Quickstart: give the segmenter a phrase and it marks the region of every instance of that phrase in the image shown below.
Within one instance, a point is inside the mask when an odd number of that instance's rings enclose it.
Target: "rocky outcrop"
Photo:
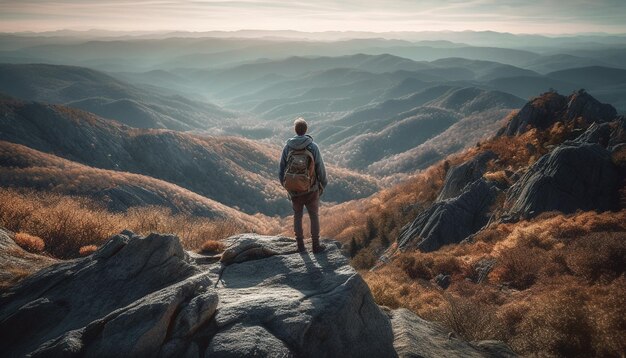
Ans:
[[[507,195],[507,201],[510,206],[509,213],[513,216],[525,218],[530,218],[547,211],[560,211],[564,213],[572,213],[579,209],[584,211],[595,210],[599,211],[614,210],[619,206],[618,199],[619,174],[611,159],[611,153],[598,144],[580,143],[574,143],[570,142],[562,145],[540,158],[520,179],[509,191]]]
[[[581,89],[568,96],[568,103],[565,112],[565,118],[570,121],[579,118],[583,118],[590,123],[599,122],[604,122],[612,120],[617,116],[617,112],[615,108],[609,104],[605,104],[600,102],[585,91]]]
[[[583,90],[579,90],[566,97],[554,92],[545,93],[540,96],[533,99],[522,108],[498,134],[511,136],[523,133],[531,128],[546,129],[558,122],[569,122],[579,119],[583,119],[586,123],[605,122],[615,119],[617,115],[616,109],[610,105],[601,103]]]
[[[613,147],[626,142],[626,116],[620,116],[614,123],[614,127],[611,133],[609,143],[609,147]]]
[[[104,348],[120,339],[120,326],[124,321],[137,323],[160,315],[163,320],[173,318],[174,311],[185,301],[193,297],[192,293],[202,285],[201,279],[195,279],[178,287],[172,286],[200,272],[198,268],[191,264],[179,241],[174,236],[152,235],[142,239],[126,232],[114,237],[88,258],[64,262],[45,269],[24,280],[0,299],[0,332],[4,338],[0,344],[0,350],[18,357],[39,349],[42,354],[53,354],[80,349],[76,352],[105,352],[115,348],[122,355],[146,353],[140,341],[145,334],[164,335],[168,324],[163,322],[159,332],[144,332],[137,326],[135,338],[129,331],[128,338],[112,347]],[[162,301],[163,297],[176,295],[176,300],[169,303]],[[151,316],[133,316],[134,313]],[[208,286],[210,282],[206,281],[203,286]]]
[[[57,262],[55,259],[45,256],[29,253],[16,244],[13,238],[15,234],[0,227],[0,294],[8,288],[24,277],[34,272]]]
[[[482,177],[486,170],[486,166],[489,161],[498,157],[493,151],[486,151],[457,166],[450,169],[446,175],[443,187],[437,199],[439,201],[456,197],[463,193],[468,185],[469,185]]]
[[[429,208],[417,216],[415,220],[403,229],[398,239],[398,246],[400,250],[406,250],[410,248],[415,248],[425,251],[434,251],[447,244],[459,243],[470,235],[476,232],[488,222],[488,213],[489,207],[496,198],[497,190],[494,183],[488,182],[481,178],[465,188],[462,194],[454,198],[436,202]]]
[[[4,356],[65,357],[93,356],[226,357],[259,356],[304,357],[489,356],[489,350],[460,340],[448,341],[446,332],[406,311],[384,311],[376,305],[366,284],[357,272],[349,266],[337,246],[328,241],[326,251],[318,255],[296,253],[295,241],[285,238],[261,236],[251,234],[235,236],[227,240],[227,249],[221,257],[207,256],[184,252],[177,237],[157,234],[141,237],[127,231],[114,237],[91,256],[54,265],[29,277],[0,297],[0,348]]]
[[[603,123],[592,123],[586,131],[574,140],[574,142],[581,143],[599,144],[604,147],[607,147],[611,138],[611,124],[607,122]]]

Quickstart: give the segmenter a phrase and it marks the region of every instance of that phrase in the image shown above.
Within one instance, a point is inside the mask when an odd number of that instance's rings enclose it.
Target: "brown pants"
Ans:
[[[304,207],[306,207],[311,223],[311,236],[314,246],[319,242],[320,229],[319,220],[319,191],[315,191],[308,194],[292,198],[292,205],[294,212],[294,231],[296,240],[303,241],[304,237],[302,224]]]

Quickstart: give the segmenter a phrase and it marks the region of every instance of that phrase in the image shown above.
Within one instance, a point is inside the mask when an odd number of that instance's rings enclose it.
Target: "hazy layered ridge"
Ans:
[[[107,118],[115,119],[125,124],[139,128],[166,128],[178,130],[205,129],[235,117],[234,113],[227,111],[209,103],[193,100],[177,95],[167,95],[155,89],[140,88],[97,71],[81,67],[36,64],[22,65],[0,64],[0,91],[22,99],[60,104],[64,104],[92,112]]]
[[[618,97],[622,95],[621,69],[604,66],[572,68],[566,70],[573,76],[563,75],[559,72],[540,73],[529,69],[491,61],[482,61],[459,58],[446,58],[429,62],[412,60],[387,54],[373,56],[357,54],[351,56],[307,58],[299,57],[242,65],[223,70],[190,71],[180,77],[193,75],[191,80],[210,95],[219,98],[227,106],[251,112],[265,119],[285,119],[300,113],[322,118],[342,116],[355,108],[403,96],[438,85],[475,86],[510,93],[526,99],[551,88],[567,93],[579,88],[585,88],[603,100],[609,100],[609,96]],[[616,78],[610,82],[605,79],[615,74]]]
[[[615,48],[625,42],[625,36],[584,36],[550,37],[531,35],[517,35],[493,32],[372,33],[354,32],[332,33],[301,33],[285,31],[244,31],[229,33],[225,32],[189,33],[182,32],[141,35],[108,33],[49,34],[42,36],[3,34],[0,38],[0,43],[5,51],[1,57],[12,62],[45,60],[49,62],[83,65],[119,71],[124,69],[147,70],[157,67],[204,67],[226,64],[236,61],[251,61],[261,58],[277,58],[297,55],[306,56],[335,56],[360,52],[371,54],[388,53],[420,60],[429,60],[448,57],[494,60],[499,62],[525,64],[543,56],[568,55],[595,59],[608,58],[605,62],[614,66],[624,65],[616,54],[623,54],[623,48]]]
[[[409,173],[422,168],[448,154],[475,144],[475,140],[495,129],[495,124],[513,109],[518,108],[525,102],[521,99],[503,92],[482,90],[474,87],[457,88],[437,87],[397,100],[388,101],[381,104],[347,116],[337,121],[337,127],[345,126],[334,138],[339,139],[332,147],[338,161],[349,167],[371,170],[372,165],[380,175],[401,172]],[[394,161],[390,162],[388,158],[408,151],[411,155],[407,156],[394,157]],[[388,109],[390,101],[400,113],[394,113]]]
[[[124,211],[132,207],[149,206],[160,206],[170,208],[175,213],[186,213],[203,217],[233,219],[243,223],[252,224],[258,219],[173,184],[147,176],[117,171],[94,168],[29,148],[25,146],[0,140],[0,186],[24,189],[32,189],[69,195],[86,196],[102,202],[111,211]]]
[[[5,99],[0,102],[5,115],[0,121],[0,139],[17,143],[94,167],[132,172],[168,181],[224,204],[248,213],[286,214],[290,207],[283,189],[277,180],[277,166],[280,150],[279,146],[232,137],[201,136],[166,130],[144,130],[131,128],[86,112],[65,107]],[[332,182],[326,201],[342,201],[369,195],[378,189],[376,181],[366,176],[330,166],[328,170]]]

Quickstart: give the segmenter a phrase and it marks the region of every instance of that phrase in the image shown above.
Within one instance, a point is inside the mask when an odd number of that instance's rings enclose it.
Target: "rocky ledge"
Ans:
[[[0,297],[0,350],[4,356],[53,356],[74,357],[83,356],[240,357],[245,356],[308,357],[447,357],[513,356],[504,344],[491,342],[469,343],[449,336],[447,332],[405,310],[392,311],[376,305],[366,284],[357,272],[351,268],[337,246],[329,240],[326,251],[318,255],[297,253],[294,241],[287,238],[245,234],[226,239],[227,249],[221,256],[206,256],[184,251],[176,236],[153,234],[143,238],[127,231],[115,236],[89,257],[54,264],[28,277]]]

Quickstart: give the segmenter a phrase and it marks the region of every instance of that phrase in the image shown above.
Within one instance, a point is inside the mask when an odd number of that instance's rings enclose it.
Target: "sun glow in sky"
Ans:
[[[71,29],[79,30],[94,29],[143,31],[172,30],[199,31],[251,29],[317,31],[346,30],[385,32],[389,31],[490,30],[503,32],[556,34],[597,32],[626,33],[626,0],[430,0],[360,0],[268,1],[246,0],[229,1],[209,0],[0,0],[0,31],[7,32]]]

